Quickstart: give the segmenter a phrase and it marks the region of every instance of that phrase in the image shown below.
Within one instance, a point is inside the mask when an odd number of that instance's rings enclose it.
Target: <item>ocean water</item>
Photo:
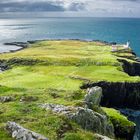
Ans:
[[[128,18],[65,18],[59,17],[61,18],[55,17],[57,18],[33,18],[21,19],[17,18],[4,19],[0,19],[0,52],[9,51],[9,50],[18,49],[14,46],[7,46],[1,45],[6,42],[21,41],[35,40],[42,39],[74,39],[95,40],[102,40],[112,42],[122,43],[126,43],[127,40],[130,40],[132,49],[136,52],[139,57],[140,55],[140,19]]]

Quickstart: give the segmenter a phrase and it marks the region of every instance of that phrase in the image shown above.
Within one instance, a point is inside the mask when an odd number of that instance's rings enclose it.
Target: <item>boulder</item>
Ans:
[[[9,96],[2,96],[1,95],[0,100],[1,103],[13,101],[13,97]]]
[[[74,121],[82,127],[83,129],[88,130],[109,136],[114,136],[114,128],[112,124],[109,121],[106,115],[102,115],[90,109],[79,107],[75,107],[67,106],[52,104],[41,104],[40,107],[47,110],[51,110],[52,112],[60,114],[65,116],[69,119]]]
[[[85,96],[85,101],[88,108],[92,109],[94,105],[95,106],[100,106],[100,104],[102,96],[102,88],[97,86],[94,87],[86,89],[88,90],[86,91],[88,92]]]
[[[24,128],[23,127],[19,125],[14,122],[7,122],[6,129],[11,135],[13,139],[14,138],[17,140],[48,140],[48,138],[46,138],[43,136],[39,134]]]
[[[73,120],[83,128],[83,129],[88,130],[101,134],[109,136],[114,136],[114,128],[112,124],[108,122],[110,121],[108,120],[107,116],[99,114],[99,113],[92,111],[94,110],[83,108],[78,108],[77,112],[75,114],[74,112],[71,118]]]

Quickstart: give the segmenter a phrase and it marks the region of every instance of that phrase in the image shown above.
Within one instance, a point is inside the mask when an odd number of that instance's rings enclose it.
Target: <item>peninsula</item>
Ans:
[[[128,120],[128,118],[120,113],[116,108],[123,108],[140,109],[140,64],[134,52],[130,48],[124,49],[120,46],[118,50],[113,53],[111,44],[105,42],[95,41],[65,40],[45,40],[41,41],[29,42],[25,48],[13,52],[0,54],[0,70],[1,68],[0,77],[0,140],[26,139],[31,138],[45,140],[45,139],[54,140],[83,140],[104,139],[102,140],[121,139],[132,140],[133,136],[134,136],[136,124]]]

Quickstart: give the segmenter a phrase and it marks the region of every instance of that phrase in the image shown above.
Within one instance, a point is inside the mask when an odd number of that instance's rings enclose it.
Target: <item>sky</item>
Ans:
[[[105,16],[112,17],[140,17],[140,0],[0,0],[0,11],[1,15],[5,15],[9,12],[12,13],[16,13],[20,12],[21,13],[25,13],[29,12],[33,14],[33,13],[44,12],[51,13],[46,15],[51,16],[65,16],[63,15],[70,16],[95,16],[107,17]]]

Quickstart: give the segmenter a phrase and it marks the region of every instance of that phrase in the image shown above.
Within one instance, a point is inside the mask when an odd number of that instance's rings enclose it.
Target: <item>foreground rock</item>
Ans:
[[[79,107],[73,107],[60,105],[50,104],[43,104],[39,106],[44,109],[54,111],[52,112],[57,113],[63,115],[64,115],[71,120],[75,121],[78,124],[84,129],[88,130],[105,135],[114,137],[114,130],[113,125],[110,124],[107,117],[104,115],[102,115],[90,109]]]
[[[92,110],[91,109],[79,108],[76,113],[73,114],[71,119],[75,121],[77,123],[83,127],[81,128],[88,130],[92,130],[94,132],[105,135],[110,136],[114,136],[114,128],[112,124],[110,124],[106,116],[104,115],[98,114],[100,113],[95,112]]]
[[[26,129],[19,125],[14,122],[7,122],[6,129],[12,136],[12,138],[15,138],[17,140],[48,140],[48,139],[41,135],[27,129]]]
[[[88,88],[87,91],[88,92],[85,97],[85,100],[87,107],[92,109],[94,105],[95,106],[100,106],[100,104],[102,96],[102,89],[103,88],[99,87],[95,86],[97,87]]]
[[[13,101],[13,97],[9,96],[1,96],[0,98],[0,102],[3,103]]]

